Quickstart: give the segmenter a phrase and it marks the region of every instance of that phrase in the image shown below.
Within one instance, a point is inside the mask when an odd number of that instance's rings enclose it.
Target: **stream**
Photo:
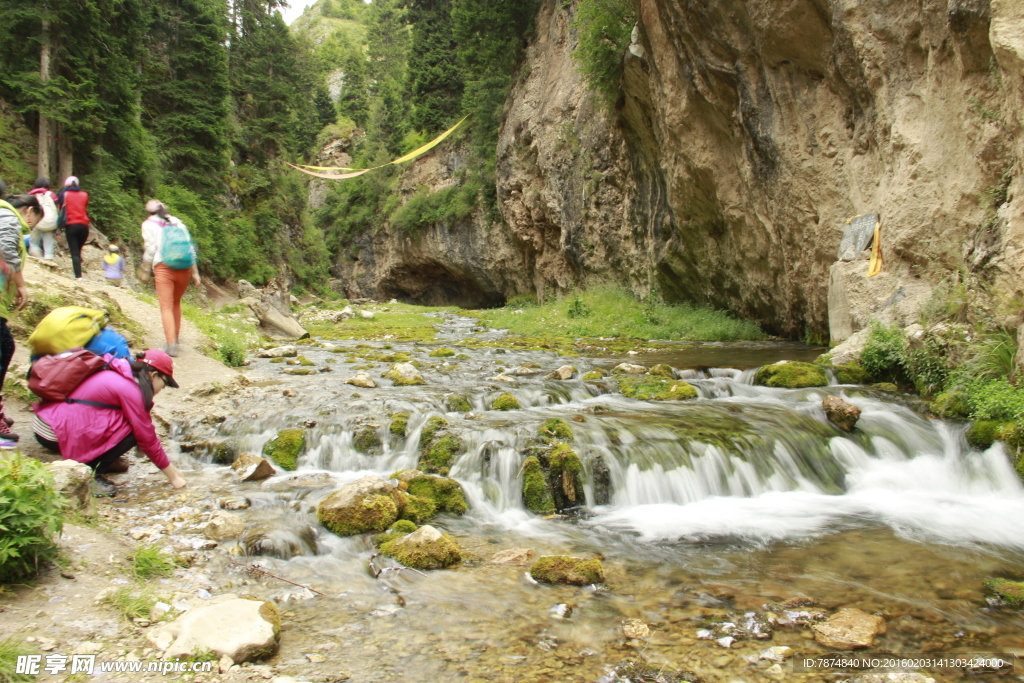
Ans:
[[[1024,559],[1024,490],[999,444],[982,453],[966,445],[965,424],[927,419],[913,410],[916,398],[852,385],[788,391],[753,385],[755,368],[781,359],[812,361],[822,349],[793,343],[689,344],[621,358],[563,358],[554,352],[462,347],[460,338],[501,341],[497,331],[474,332],[475,320],[448,316],[433,344],[334,342],[298,347],[319,372],[304,377],[280,374],[285,365],[256,358],[246,372],[253,384],[221,402],[221,415],[199,416],[179,427],[179,441],[227,440],[236,450],[257,453],[280,429],[307,425],[307,447],[297,470],[259,483],[237,483],[231,469],[197,459],[193,464],[218,498],[244,495],[248,542],[223,543],[212,563],[221,567],[219,590],[276,597],[287,615],[277,666],[299,678],[321,673],[326,680],[377,681],[616,681],[614,666],[640,658],[662,671],[692,672],[662,679],[720,681],[836,680],[835,674],[799,670],[758,657],[767,647],[785,645],[802,655],[826,653],[806,628],[776,624],[769,638],[739,639],[728,648],[697,636],[698,630],[785,602],[830,611],[846,605],[884,616],[888,627],[870,651],[949,656],[955,653],[1024,654],[1023,613],[987,605],[983,582],[994,577],[1020,578]],[[420,432],[430,416],[442,416],[467,445],[449,472],[465,489],[470,510],[462,517],[441,516],[430,522],[457,538],[467,558],[455,568],[428,572],[394,571],[375,578],[367,567],[373,548],[368,536],[339,538],[316,523],[316,504],[339,486],[371,473],[382,477],[417,466]],[[585,505],[567,515],[540,518],[525,510],[521,499],[522,454],[543,420],[562,417],[574,431],[574,448],[582,459]],[[563,364],[607,371],[620,362],[669,364],[699,391],[695,401],[646,402],[622,397],[611,380],[543,380],[545,375]],[[587,587],[534,585],[521,567],[489,564],[492,554],[515,546],[547,554],[598,555],[605,562],[606,584]],[[426,386],[396,387],[379,375],[392,364],[356,356],[404,353],[421,362]],[[833,393],[862,409],[856,432],[843,433],[828,422],[820,402]],[[265,570],[325,594],[325,598],[279,581],[247,577],[227,565],[247,549]],[[365,455],[353,449],[354,434],[368,426],[379,431],[381,454]],[[629,618],[641,619],[653,632],[644,642],[624,638],[620,625]],[[363,366],[382,387],[364,390],[341,382]],[[390,415],[410,413],[405,439],[389,433]],[[979,680],[956,669],[932,669],[936,681]],[[519,399],[519,410],[486,409],[504,391]],[[473,407],[469,413],[448,412],[446,397],[463,394]],[[444,344],[456,350],[455,358],[432,358],[428,352]],[[490,379],[519,367],[514,383]],[[1010,679],[1024,680],[1020,666]]]

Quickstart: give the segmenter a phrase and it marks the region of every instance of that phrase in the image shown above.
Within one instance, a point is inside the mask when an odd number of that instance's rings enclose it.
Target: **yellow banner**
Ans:
[[[874,231],[872,247],[867,276],[871,277],[880,273],[882,269],[882,254],[880,242],[880,222],[876,222]]]
[[[403,156],[381,165],[367,169],[357,170],[346,167],[328,167],[304,165],[297,165],[286,162],[285,163],[295,169],[312,176],[326,179],[339,180],[353,178],[385,166],[410,161],[434,148],[453,133],[468,117],[468,115],[452,127],[431,141]],[[337,173],[323,173],[317,171],[334,171]]]

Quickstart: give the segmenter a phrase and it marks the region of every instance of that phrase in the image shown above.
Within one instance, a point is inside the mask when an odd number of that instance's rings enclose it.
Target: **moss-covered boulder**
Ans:
[[[411,521],[420,524],[432,518],[437,512],[436,506],[432,499],[415,495],[406,494],[405,499],[405,505],[401,513],[402,519]]]
[[[379,455],[382,451],[383,444],[379,434],[375,427],[365,426],[355,433],[353,440],[353,446],[357,452],[369,455]]]
[[[522,488],[524,505],[526,509],[536,514],[551,514],[555,512],[555,503],[551,492],[548,486],[547,477],[538,457],[532,456],[525,459],[522,470],[523,482]]]
[[[369,532],[381,532],[387,529],[397,520],[406,503],[405,496],[398,488],[375,476],[369,475],[344,486],[321,501],[317,508],[318,521],[337,535],[346,536]]]
[[[443,358],[448,357],[452,357],[456,355],[455,351],[449,348],[442,347],[432,350],[429,354],[430,357],[439,357]]]
[[[603,379],[607,375],[604,371],[597,369],[586,372],[582,377],[582,380],[587,381],[595,381]]]
[[[857,362],[852,362],[844,364],[833,366],[833,370],[836,376],[836,380],[841,384],[856,384],[861,385],[868,384],[871,380],[871,374]]]
[[[563,584],[584,586],[604,581],[603,566],[600,560],[576,558],[562,555],[541,556],[530,566],[529,571],[531,577],[538,582],[552,584]]]
[[[998,421],[981,420],[973,423],[968,430],[966,436],[968,442],[972,447],[980,449],[986,449],[992,445],[997,439],[1005,423]]]
[[[421,471],[432,473],[447,474],[457,455],[465,452],[465,446],[459,437],[451,434],[447,434],[437,439],[424,448],[421,454],[418,466]]]
[[[966,401],[966,393],[954,390],[940,393],[935,398],[931,406],[932,412],[939,417],[952,418],[964,418],[968,417],[970,411]]]
[[[375,546],[379,547],[385,543],[405,536],[413,532],[418,528],[417,524],[412,521],[404,519],[400,519],[393,523],[386,532],[373,536],[372,540]]]
[[[649,374],[653,376],[661,376],[670,379],[675,379],[675,374],[673,369],[669,364],[660,363],[662,364],[657,364],[650,368]]]
[[[1003,578],[986,581],[985,584],[986,588],[1003,601],[1011,605],[1020,607],[1024,607],[1024,581],[1015,581]]]
[[[281,371],[282,374],[296,375],[301,376],[305,376],[317,374],[315,370],[308,368],[304,368],[292,367],[290,368],[286,368]]]
[[[404,566],[420,569],[440,569],[461,561],[461,550],[457,543],[448,535],[429,525],[423,525],[412,533],[384,543],[380,546],[381,553],[393,558]]]
[[[263,449],[263,455],[269,459],[280,468],[291,471],[296,469],[298,457],[302,454],[305,447],[305,431],[301,429],[286,429],[278,432],[277,436],[266,444]]]
[[[393,435],[404,438],[406,435],[408,421],[410,414],[406,412],[401,412],[393,415],[392,420],[389,426],[389,430]]]
[[[559,444],[547,455],[548,467],[548,481],[557,512],[580,506],[584,500],[581,478],[582,464],[577,454],[566,444]]]
[[[687,382],[682,380],[669,380],[658,377],[647,376],[643,377],[627,376],[626,375],[619,382],[619,390],[622,395],[639,400],[651,400],[656,401],[692,399],[697,397],[697,390]]]
[[[469,400],[465,395],[457,394],[452,394],[445,397],[445,405],[449,412],[459,412],[463,413],[472,411],[472,406]]]
[[[396,386],[404,386],[425,385],[426,382],[413,364],[405,362],[406,363],[396,363],[386,372],[381,375],[385,378],[392,380]]]
[[[783,361],[775,364],[763,366],[756,371],[754,379],[755,384],[763,386],[779,388],[801,388],[826,386],[828,382],[827,374],[822,367],[810,363],[787,361]]]
[[[437,416],[431,416],[421,430],[419,444],[422,449],[432,441],[439,432],[447,427],[448,423],[444,418]]]
[[[571,428],[563,419],[553,418],[542,423],[538,430],[538,436],[543,440],[548,440],[553,439],[570,442],[573,440],[573,433]]]
[[[507,411],[510,410],[517,410],[521,408],[521,406],[517,398],[512,394],[506,392],[497,397],[492,403],[491,408],[493,410]]]
[[[405,485],[405,490],[409,495],[428,499],[433,502],[436,512],[446,512],[458,515],[464,514],[468,508],[464,491],[460,483],[453,479],[429,474],[416,470],[406,470],[395,473],[392,478],[397,479]]]

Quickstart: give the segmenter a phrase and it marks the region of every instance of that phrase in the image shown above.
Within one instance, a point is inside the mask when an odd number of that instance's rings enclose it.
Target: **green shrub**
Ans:
[[[56,543],[63,526],[62,512],[66,506],[64,498],[54,491],[51,475],[39,461],[15,454],[0,460],[0,584],[32,577],[44,562],[52,561],[59,555]]]
[[[894,381],[906,378],[907,350],[906,340],[901,329],[895,326],[886,326],[876,323],[872,324],[868,339],[861,354],[860,363],[871,375],[877,381]]]
[[[591,312],[589,307],[577,295],[569,305],[567,311],[567,316],[570,318],[584,318],[589,316]]]
[[[136,549],[128,558],[131,563],[130,572],[133,576],[139,579],[145,579],[170,576],[178,564],[156,546],[144,546]]]
[[[579,43],[572,56],[579,62],[583,74],[593,88],[602,95],[610,105],[618,98],[620,90],[619,85],[623,67],[623,56],[630,42],[632,30],[638,19],[638,0],[580,0],[573,24],[579,33]]]
[[[16,673],[18,656],[33,654],[33,650],[25,647],[23,637],[20,633],[0,639],[0,683],[19,683],[37,680],[35,676]]]

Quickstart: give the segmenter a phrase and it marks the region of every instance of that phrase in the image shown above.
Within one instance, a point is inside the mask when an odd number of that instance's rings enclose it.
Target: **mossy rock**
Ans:
[[[566,444],[560,444],[552,452],[547,455],[549,488],[552,493],[556,509],[560,512],[580,505],[584,499],[580,475],[582,471],[582,464],[577,454]]]
[[[406,482],[408,495],[425,498],[431,500],[436,508],[436,512],[446,512],[457,515],[461,515],[465,513],[468,507],[464,491],[461,485],[454,479],[426,474],[415,471],[395,473],[394,477]]]
[[[379,455],[382,451],[382,441],[375,427],[364,427],[355,434],[353,440],[353,446],[357,452],[369,455]]]
[[[465,447],[461,439],[454,435],[448,434],[439,438],[422,451],[419,461],[419,470],[431,473],[447,474],[457,455],[464,453]]]
[[[411,414],[403,412],[393,414],[389,429],[389,430],[393,435],[404,438],[406,435],[408,420]]]
[[[587,381],[595,381],[603,379],[607,374],[600,370],[592,370],[582,375],[582,380]]]
[[[307,367],[316,365],[315,363],[309,360],[305,356],[301,355],[297,358],[298,362],[298,365]]]
[[[674,369],[670,365],[662,363],[663,364],[657,364],[650,368],[649,374],[653,376],[661,376],[670,379],[675,379]]]
[[[521,367],[531,369],[538,369],[542,368],[542,365],[534,362],[521,363]]]
[[[282,374],[305,376],[312,375],[316,374],[316,371],[308,368],[286,368],[281,371]]]
[[[497,397],[492,403],[491,408],[493,410],[507,411],[510,410],[517,410],[521,408],[521,406],[517,398],[510,393],[506,392]]]
[[[870,388],[881,391],[894,392],[898,391],[898,388],[896,384],[888,382],[879,382],[879,383],[870,384]]]
[[[427,354],[431,357],[435,357],[442,358],[452,357],[456,355],[455,351],[449,348],[442,347],[436,349]]]
[[[407,492],[405,499],[406,503],[400,514],[403,520],[408,520],[417,524],[421,524],[434,516],[437,512],[437,508],[435,502],[430,498],[413,494]]]
[[[682,380],[669,380],[658,377],[625,375],[619,381],[619,391],[624,396],[641,400],[652,400],[656,401],[692,399],[697,397],[697,390],[687,382]]]
[[[282,357],[276,357],[274,358],[269,359],[270,364],[271,363],[284,363],[286,359]]]
[[[378,547],[385,543],[405,536],[415,531],[418,527],[416,523],[406,519],[400,519],[393,523],[387,531],[381,534],[374,535],[372,539],[373,544]]]
[[[952,391],[939,393],[932,402],[931,409],[934,414],[946,418],[964,418],[968,417],[970,411],[966,401],[966,394],[956,390]]]
[[[419,528],[413,533],[385,543],[380,546],[381,553],[393,558],[405,566],[417,569],[440,569],[461,561],[461,550],[456,542],[448,535],[428,525]]]
[[[1005,423],[998,421],[992,421],[985,420],[981,421],[976,421],[971,425],[966,434],[967,441],[973,447],[979,449],[986,449],[993,444]]]
[[[229,465],[234,462],[238,455],[238,451],[228,441],[222,441],[213,447],[211,457],[213,463],[224,465]]]
[[[1012,605],[1020,607],[1024,607],[1024,581],[1014,581],[1006,579],[996,579],[985,581],[985,587],[1004,601]]]
[[[284,470],[292,471],[296,469],[298,459],[305,447],[305,429],[286,429],[278,432],[277,436],[263,447],[263,455]]]
[[[439,431],[447,427],[448,423],[444,418],[437,416],[431,416],[427,421],[421,431],[419,445],[422,449],[433,440]]]
[[[449,412],[459,412],[463,413],[472,411],[472,406],[466,395],[456,394],[450,394],[445,399],[445,404]]]
[[[525,459],[522,470],[523,474],[523,500],[525,508],[533,513],[543,515],[555,513],[555,503],[547,482],[547,478],[539,460],[535,455]]]
[[[542,423],[538,430],[538,435],[543,439],[555,439],[569,442],[573,441],[573,433],[571,428],[563,419],[553,418]]]
[[[346,536],[369,532],[381,532],[387,529],[399,518],[399,514],[406,504],[406,497],[398,489],[377,477],[367,476],[354,482],[350,482],[321,501],[317,508],[318,521],[337,535]]]
[[[603,566],[600,560],[576,558],[562,555],[541,556],[530,566],[529,571],[531,577],[538,582],[552,584],[563,584],[584,586],[604,581]]]
[[[832,368],[835,373],[837,381],[841,384],[856,384],[861,385],[868,384],[871,380],[871,374],[859,364],[854,362],[834,366]]]
[[[755,373],[754,383],[763,386],[779,388],[801,388],[827,386],[828,382],[827,374],[823,368],[809,363],[791,361],[763,366]]]

